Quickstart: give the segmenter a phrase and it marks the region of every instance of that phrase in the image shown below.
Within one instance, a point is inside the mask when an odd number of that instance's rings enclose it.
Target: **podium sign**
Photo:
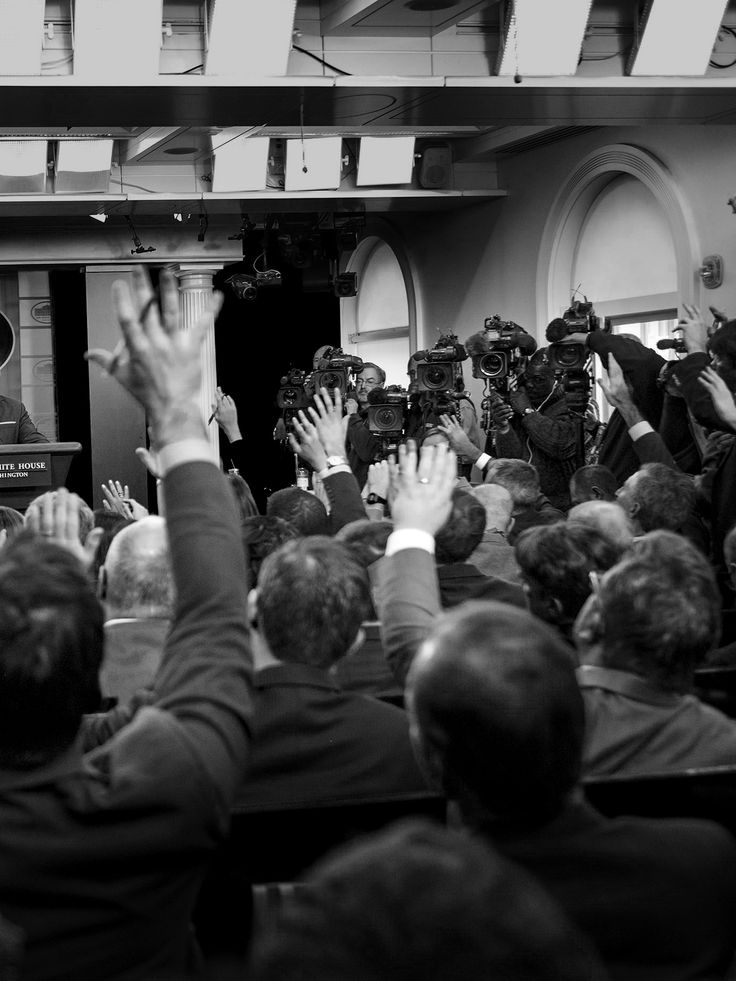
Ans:
[[[29,487],[37,488],[50,487],[52,483],[51,454],[34,453],[26,458],[11,459],[5,458],[0,454],[0,494],[3,490],[11,488],[15,489]]]
[[[12,444],[0,444],[0,505],[8,506],[23,511],[34,498],[48,489],[54,489],[64,485],[72,458],[81,451],[81,445],[77,442],[58,443]]]

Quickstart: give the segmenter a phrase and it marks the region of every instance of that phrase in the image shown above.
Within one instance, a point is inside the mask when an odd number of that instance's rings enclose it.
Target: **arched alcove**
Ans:
[[[700,301],[697,271],[700,264],[699,247],[695,225],[686,202],[680,195],[674,179],[665,166],[647,151],[626,144],[613,144],[596,150],[581,161],[560,190],[549,213],[540,245],[537,267],[537,305],[538,337],[543,339],[545,326],[569,304],[573,273],[580,241],[586,222],[596,201],[606,189],[615,190],[615,181],[622,175],[629,175],[642,185],[655,199],[668,228],[675,258],[675,285],[679,301]]]
[[[406,366],[410,353],[416,349],[416,298],[411,267],[402,242],[387,223],[372,221],[346,265],[346,271],[357,273],[358,291],[357,296],[341,299],[341,337],[343,349],[385,368],[388,384],[407,384]]]

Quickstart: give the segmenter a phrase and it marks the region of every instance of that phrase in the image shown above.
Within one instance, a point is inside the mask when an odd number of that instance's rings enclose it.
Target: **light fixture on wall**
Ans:
[[[108,218],[108,214],[104,210],[100,209],[97,213],[91,214],[88,216],[92,219],[102,224],[106,222]]]
[[[130,250],[130,255],[138,255],[146,253],[151,253],[156,251],[155,247],[151,246],[145,247],[143,246],[130,216],[126,215],[126,221],[130,230],[134,246],[134,248]]]
[[[705,257],[699,270],[699,274],[704,287],[708,289],[714,289],[720,287],[723,281],[723,257],[717,254],[713,254]]]
[[[547,0],[512,0],[508,8],[509,12],[505,26],[505,35],[497,71],[499,76],[515,76],[515,80],[521,81],[521,76],[575,76],[593,0],[567,0],[563,3],[552,3]]]

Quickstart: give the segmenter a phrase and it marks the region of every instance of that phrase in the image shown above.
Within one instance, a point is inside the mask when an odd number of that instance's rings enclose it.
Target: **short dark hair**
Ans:
[[[347,653],[370,607],[369,586],[366,572],[351,554],[348,546],[325,536],[313,536],[288,542],[266,558],[259,572],[257,610],[258,626],[275,658],[282,661],[304,663],[327,669]]]
[[[515,509],[532,506],[536,503],[541,493],[538,470],[533,465],[525,461],[509,458],[500,458],[492,461],[486,473],[485,482],[498,484],[506,488],[511,496]]]
[[[595,958],[557,906],[528,873],[500,856],[487,844],[464,833],[417,820],[401,822],[330,855],[308,875],[306,887],[297,890],[272,931],[261,935],[256,943],[248,976],[253,981],[384,981],[417,981],[489,981],[588,981],[597,974]]]
[[[441,616],[410,668],[407,685],[407,702],[419,732],[420,747],[431,764],[433,755],[439,762],[444,792],[467,812],[465,820],[491,822],[512,827],[540,826],[558,815],[579,778],[584,727],[584,711],[571,650],[553,629],[528,612],[499,602],[472,601]],[[479,805],[484,814],[473,816]]]
[[[590,592],[590,571],[605,572],[619,561],[624,550],[595,528],[573,523],[558,522],[552,525],[532,527],[523,531],[514,546],[516,559],[525,580],[538,586],[544,599],[553,601],[551,609],[534,602],[534,589],[530,600],[530,607],[533,613],[558,626],[565,632],[569,630]]]
[[[381,386],[385,385],[386,377],[385,371],[381,367],[374,363],[370,362],[363,362],[363,366],[357,373],[359,376],[365,370],[369,368],[374,369],[379,378],[380,384]]]
[[[736,319],[732,319],[722,324],[711,336],[708,341],[707,346],[710,353],[721,358],[729,358],[732,364],[736,364]]]
[[[682,691],[689,689],[694,668],[717,643],[720,632],[721,602],[713,570],[708,562],[695,546],[680,536],[658,531],[636,543],[634,554],[614,567],[601,578],[597,600],[601,621],[602,652],[606,666],[640,675],[667,689]]]
[[[73,743],[84,714],[98,710],[100,700],[99,673],[103,651],[103,610],[79,561],[65,549],[25,531],[20,533],[0,554],[0,764],[14,768],[37,767],[55,758]]]
[[[324,505],[319,499],[309,492],[297,487],[288,487],[276,491],[268,498],[266,511],[269,516],[279,517],[291,524],[299,534],[303,536],[328,534],[329,525],[327,512]]]
[[[366,569],[384,555],[388,539],[393,530],[393,521],[388,519],[374,520],[365,518],[353,521],[343,526],[337,533],[335,538],[349,546],[352,555]]]
[[[484,507],[474,495],[463,490],[455,489],[452,496],[452,509],[449,517],[435,537],[435,558],[438,563],[453,563],[466,561],[475,550],[482,540],[486,525],[486,512]]]
[[[600,499],[607,500],[613,500],[619,485],[616,477],[609,468],[598,464],[592,464],[578,468],[570,479],[570,493],[573,505],[587,501]],[[603,493],[603,498],[593,492],[595,488],[599,488]]]
[[[678,530],[684,523],[691,512],[695,502],[695,491],[692,478],[682,472],[664,464],[655,462],[643,464],[638,470],[641,475],[635,485],[634,498],[639,506],[635,518],[644,533],[657,529]]]
[[[288,522],[281,518],[271,515],[256,515],[241,520],[241,539],[245,549],[249,574],[249,585],[255,585],[262,564],[265,558],[286,542],[299,537],[295,528]]]

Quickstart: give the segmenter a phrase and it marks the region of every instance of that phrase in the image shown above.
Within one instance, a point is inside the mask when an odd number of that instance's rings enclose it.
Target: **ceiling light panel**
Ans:
[[[374,185],[372,186],[406,184],[411,183],[414,160],[415,137],[403,137],[383,138],[365,137],[360,139],[359,159],[356,183],[359,186]]]
[[[210,0],[207,49],[204,74],[246,77],[282,76],[286,74],[294,27],[297,0]]]
[[[630,62],[629,74],[636,76],[703,76],[707,70],[717,35],[728,5],[728,0],[698,0],[695,6],[691,0],[648,0],[640,25],[639,43]]]
[[[162,37],[162,0],[74,0],[74,75],[87,79],[104,81],[111,78],[124,78],[129,81],[132,73],[137,80],[158,75]]]
[[[583,40],[593,0],[567,0],[563,3],[550,2],[550,0],[514,0],[510,7],[510,13],[498,75],[547,76],[571,76],[576,74]]]
[[[79,140],[75,141],[60,141],[57,155],[55,189],[56,193],[83,193],[106,192],[109,188],[113,146],[113,140]]]
[[[342,140],[339,136],[334,138],[286,140],[285,191],[334,190],[339,188],[341,172]]]
[[[43,0],[4,0],[0,5],[0,70],[4,76],[28,75],[40,75],[45,5]]]
[[[237,136],[214,150],[214,161],[212,191],[217,192],[233,192],[265,190],[267,185],[268,159],[270,140],[266,137],[248,138],[244,136]]]
[[[47,141],[2,141],[0,145],[0,194],[11,194],[41,193],[46,190],[47,152]]]

